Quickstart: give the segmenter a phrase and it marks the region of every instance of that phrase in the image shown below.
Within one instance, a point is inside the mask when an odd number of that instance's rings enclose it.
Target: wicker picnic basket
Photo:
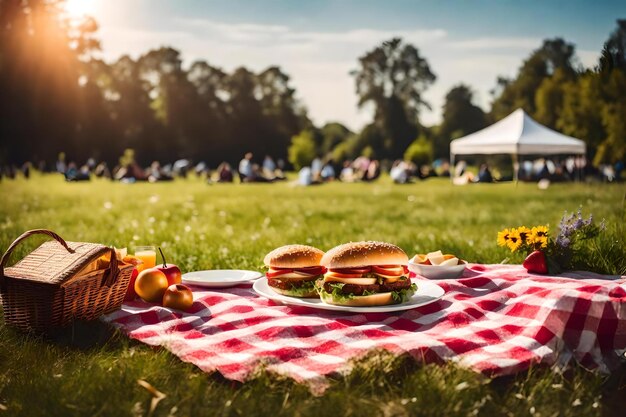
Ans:
[[[0,260],[0,297],[6,324],[28,331],[40,333],[49,333],[69,324],[74,320],[93,320],[105,313],[118,309],[121,305],[131,277],[133,265],[121,263],[117,259],[115,250],[100,244],[65,241],[55,233],[44,229],[26,231],[10,245]],[[21,241],[35,234],[42,234],[52,237],[56,241],[48,241],[44,243],[12,267],[4,268],[11,254]],[[97,268],[101,259],[105,259],[104,268]]]

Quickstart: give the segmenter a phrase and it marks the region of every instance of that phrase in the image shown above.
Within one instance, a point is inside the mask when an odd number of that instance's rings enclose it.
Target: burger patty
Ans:
[[[352,284],[344,284],[341,290],[342,293],[347,294],[362,295],[366,291],[373,293],[391,292],[410,288],[411,284],[410,278],[405,280],[400,280],[390,283],[364,285]],[[332,282],[324,282],[324,290],[329,293],[333,292]]]
[[[289,290],[293,288],[299,288],[312,281],[316,281],[314,280],[320,277],[311,277],[313,278],[308,278],[301,280],[297,280],[291,279],[287,280],[283,280],[275,278],[268,279],[268,286],[284,290]]]

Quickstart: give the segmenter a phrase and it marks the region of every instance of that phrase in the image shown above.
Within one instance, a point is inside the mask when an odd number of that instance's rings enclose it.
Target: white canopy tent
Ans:
[[[581,140],[561,134],[538,123],[529,116],[521,109],[517,109],[512,114],[488,127],[467,136],[451,141],[450,148],[450,160],[453,167],[456,155],[481,155],[508,154],[512,155],[514,163],[514,179],[517,180],[519,170],[518,155],[583,155],[587,152],[585,143]]]

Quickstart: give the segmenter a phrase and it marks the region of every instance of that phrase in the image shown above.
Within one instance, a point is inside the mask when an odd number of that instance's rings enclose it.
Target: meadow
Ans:
[[[446,179],[434,179],[409,185],[395,185],[386,177],[373,184],[331,184],[302,188],[287,184],[207,184],[195,178],[155,184],[120,184],[98,179],[87,183],[65,183],[59,175],[36,175],[31,179],[0,182],[0,250],[4,251],[14,238],[29,228],[48,228],[73,241],[92,241],[132,249],[135,245],[152,244],[162,247],[170,259],[185,271],[216,268],[260,269],[264,255],[273,248],[290,243],[306,243],[326,250],[342,242],[361,240],[385,240],[401,246],[409,255],[440,249],[479,263],[521,263],[521,259],[496,246],[496,232],[504,227],[547,224],[554,230],[565,210],[576,211],[581,205],[584,213],[607,221],[607,230],[589,250],[588,269],[614,274],[626,274],[624,184],[556,184],[542,191],[533,184],[481,184],[455,188]],[[619,415],[626,390],[626,366],[607,376],[576,367],[561,375],[540,367],[512,377],[490,379],[452,365],[421,365],[408,358],[391,358],[379,351],[360,361],[352,374],[335,380],[323,397],[312,396],[305,387],[266,373],[243,385],[200,371],[163,350],[156,350],[132,341],[102,323],[81,323],[53,339],[34,338],[0,325],[0,415],[96,415],[100,416],[149,415],[152,394],[136,382],[143,379],[166,395],[155,408],[153,416],[230,415],[322,415],[449,416],[483,415],[582,416]],[[42,240],[33,239],[17,251],[15,259],[24,255]]]

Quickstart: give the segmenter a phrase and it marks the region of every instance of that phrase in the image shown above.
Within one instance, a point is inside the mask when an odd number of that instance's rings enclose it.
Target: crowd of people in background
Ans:
[[[381,167],[379,161],[361,156],[352,161],[347,160],[340,164],[336,163],[332,158],[323,159],[319,157],[314,158],[310,166],[306,166],[301,168],[298,175],[298,183],[305,186],[325,183],[334,181],[349,182],[358,182],[356,181],[370,182],[379,178],[381,174]]]
[[[265,183],[288,180],[285,174],[286,162],[282,159],[275,160],[271,155],[265,155],[259,164],[252,153],[248,152],[241,159],[236,170],[226,161],[219,164],[213,172],[204,161],[193,165],[191,161],[183,158],[162,166],[159,161],[154,161],[146,168],[142,168],[132,156],[120,159],[120,163],[111,169],[106,162],[98,162],[92,157],[80,166],[73,161],[66,162],[65,154],[61,153],[54,167],[54,171],[62,174],[67,182],[88,181],[95,177],[128,183],[173,181],[176,177],[185,178],[191,174],[205,179],[209,183]],[[482,162],[477,171],[470,170],[466,161],[458,161],[452,169],[447,160],[437,160],[430,164],[419,165],[407,160],[381,161],[361,156],[353,160],[336,161],[331,158],[314,157],[311,164],[300,169],[295,183],[304,186],[316,185],[335,181],[348,182],[374,182],[386,171],[395,184],[405,184],[433,177],[451,177],[455,184],[486,183],[512,181],[514,174],[494,174],[488,164]],[[597,180],[605,182],[621,181],[625,162],[594,167],[582,156],[556,160],[543,158],[522,161],[519,165],[518,180],[533,182],[543,181],[556,182],[583,180]],[[30,178],[33,165],[28,162],[19,167],[11,166],[0,167],[0,178],[13,179],[20,174],[25,178]],[[41,163],[36,166],[40,172],[47,172],[45,164]]]

